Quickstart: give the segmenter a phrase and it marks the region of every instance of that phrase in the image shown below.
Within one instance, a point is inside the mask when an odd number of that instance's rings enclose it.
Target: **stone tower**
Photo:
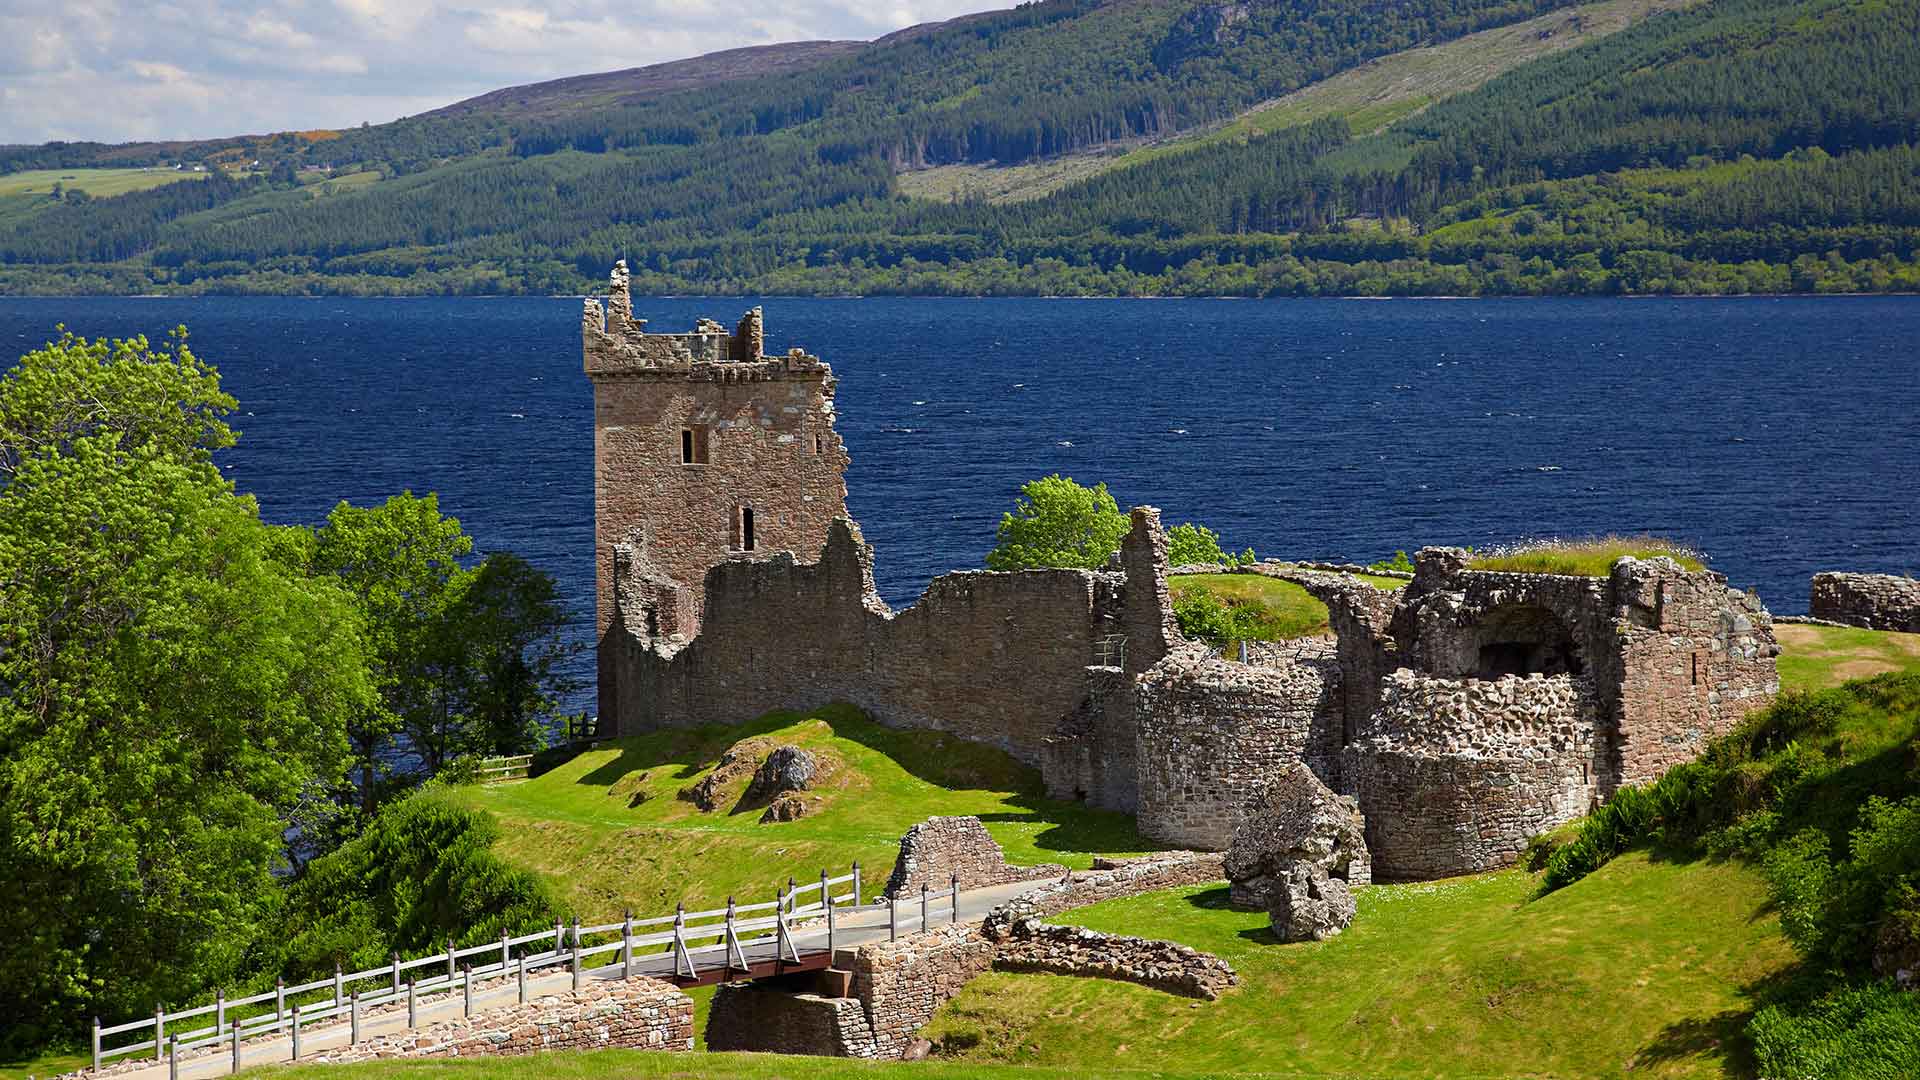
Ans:
[[[595,395],[596,639],[600,646],[600,716],[619,716],[607,633],[617,619],[642,645],[686,641],[699,632],[705,573],[719,563],[786,550],[814,556],[824,547],[830,522],[845,514],[847,453],[834,427],[834,379],[829,365],[797,348],[780,357],[765,357],[761,309],[746,312],[732,333],[718,323],[702,318],[691,333],[647,334],[645,321],[633,318],[626,265],[620,261],[612,272],[607,303],[586,299],[582,324],[583,364]]]

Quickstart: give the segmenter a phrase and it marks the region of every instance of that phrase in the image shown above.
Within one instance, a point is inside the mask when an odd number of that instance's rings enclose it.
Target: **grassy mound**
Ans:
[[[1783,689],[1815,690],[1835,687],[1846,681],[1884,674],[1920,671],[1920,634],[1887,632],[1848,627],[1830,627],[1800,624],[1777,624],[1774,631],[1783,651],[1777,662]]]
[[[1219,644],[1242,640],[1281,641],[1330,635],[1327,607],[1296,583],[1256,574],[1195,574],[1172,577],[1168,583],[1182,632]],[[1397,589],[1407,584],[1401,579],[1356,573],[1355,578],[1381,589]]]
[[[1690,571],[1704,570],[1706,564],[1697,552],[1664,538],[1643,535],[1629,537],[1613,536],[1533,542],[1488,552],[1473,558],[1468,567],[1474,570],[1520,572],[1595,577],[1607,577],[1614,562],[1625,555],[1640,558],[1668,557]]]
[[[1214,1004],[1201,1006],[1144,988],[1049,976],[993,975],[976,982],[942,1011],[929,1032],[943,1053],[971,1060],[1110,1068],[1237,1070],[1295,1075],[1468,1076],[1633,1074],[1711,1076],[1739,1063],[1729,1058],[1751,1005],[1744,989],[1778,974],[1791,960],[1757,876],[1734,865],[1664,863],[1639,854],[1618,860],[1578,886],[1535,901],[1531,876],[1515,870],[1443,882],[1362,888],[1353,927],[1329,943],[1275,945],[1263,914],[1228,911],[1223,886],[1200,886],[1111,902],[1070,913],[1062,920],[1100,930],[1169,938],[1221,955],[1239,970],[1244,984]]]
[[[457,789],[460,797],[499,816],[503,835],[495,850],[546,877],[565,906],[593,922],[616,917],[628,906],[639,912],[670,911],[678,900],[703,909],[731,894],[746,900],[767,899],[789,873],[806,880],[824,867],[841,874],[856,858],[876,890],[890,870],[900,834],[929,815],[979,815],[1014,862],[1089,865],[1092,853],[1140,852],[1155,846],[1136,835],[1132,817],[1044,799],[1039,774],[999,750],[937,732],[892,730],[878,725],[850,706],[834,706],[808,713],[775,713],[741,726],[667,731],[602,744],[527,782]],[[710,775],[726,749],[744,741],[760,752],[787,743],[810,749],[824,765],[807,816],[793,822],[760,823],[760,808],[741,804],[747,772],[727,781],[716,810],[704,811],[678,795]]]

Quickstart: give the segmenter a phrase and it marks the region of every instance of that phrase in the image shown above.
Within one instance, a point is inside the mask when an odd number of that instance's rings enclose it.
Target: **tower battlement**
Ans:
[[[639,640],[689,639],[700,630],[707,571],[724,562],[790,551],[811,555],[821,551],[834,518],[845,515],[847,452],[835,428],[833,372],[825,362],[797,348],[779,357],[764,356],[764,316],[758,307],[744,314],[731,332],[712,319],[702,319],[687,333],[648,333],[646,320],[634,317],[626,266],[619,262],[611,274],[608,298],[585,300],[582,319],[583,366],[595,394],[595,527],[598,637],[604,639],[617,620]],[[606,673],[607,650],[602,648],[601,711],[616,716],[618,690]]]

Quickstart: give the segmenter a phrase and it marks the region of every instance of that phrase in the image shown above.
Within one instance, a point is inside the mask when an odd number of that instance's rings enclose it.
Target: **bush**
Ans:
[[[558,908],[545,884],[530,871],[511,866],[491,851],[500,829],[491,815],[465,807],[446,797],[444,785],[434,781],[417,792],[382,809],[361,835],[319,860],[289,889],[279,939],[285,943],[268,963],[275,970],[302,977],[328,973],[336,962],[351,970],[379,965],[394,951],[414,955],[442,946],[449,936],[465,946],[498,940],[503,933],[519,935],[553,924]]]
[[[1776,1003],[1760,1010],[1748,1026],[1759,1075],[1776,1078],[1863,1078],[1899,1080],[1920,1075],[1920,994],[1899,990],[1889,981],[1880,981],[1838,989],[1810,1001]]]
[[[1169,564],[1175,566],[1206,564],[1231,566],[1252,564],[1257,558],[1250,547],[1237,556],[1227,553],[1221,546],[1216,532],[1200,524],[1189,522],[1174,526],[1167,530]]]
[[[1412,573],[1415,568],[1410,558],[1404,550],[1397,550],[1392,558],[1377,561],[1369,564],[1369,568],[1376,571],[1383,571],[1407,573]]]

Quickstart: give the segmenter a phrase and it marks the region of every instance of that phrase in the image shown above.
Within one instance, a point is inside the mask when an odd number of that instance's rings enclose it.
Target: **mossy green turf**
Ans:
[[[1803,624],[1776,624],[1775,632],[1783,650],[1776,663],[1783,689],[1816,690],[1837,686],[1849,680],[1865,678],[1884,673],[1920,671],[1920,634],[1885,632],[1849,627],[1831,627]]]
[[[1234,965],[1244,983],[1215,1003],[1200,1004],[1131,985],[1049,976],[990,975],[974,983],[943,1010],[927,1033],[944,1051],[975,1060],[1062,1066],[1268,1071],[1287,1075],[1470,1076],[1720,1075],[1741,1066],[1728,1056],[1751,1005],[1745,993],[1792,963],[1755,874],[1733,864],[1660,862],[1641,852],[1618,860],[1576,887],[1536,900],[1533,876],[1517,870],[1443,882],[1362,888],[1350,930],[1326,943],[1279,945],[1269,936],[1265,914],[1228,911],[1223,886],[1199,886],[1111,902],[1070,913],[1060,921],[1106,931],[1166,937],[1215,953]]]
[[[680,900],[693,909],[717,906],[731,893],[746,902],[767,899],[790,874],[805,883],[825,868],[838,876],[859,859],[870,893],[877,892],[891,868],[899,838],[908,828],[933,815],[979,815],[1015,864],[1057,862],[1085,868],[1094,853],[1140,852],[1156,847],[1136,834],[1132,817],[1044,799],[1039,774],[996,749],[937,732],[888,730],[849,706],[832,706],[807,713],[775,713],[739,727],[666,731],[600,745],[527,782],[457,789],[457,796],[499,815],[505,836],[497,848],[504,856],[549,878],[563,904],[589,921],[617,918],[626,907],[643,914],[669,913]],[[675,793],[707,776],[728,745],[756,735],[814,750],[831,770],[819,787],[820,806],[798,822],[761,824],[759,809],[731,810],[746,780],[737,781],[722,809],[703,813]]]
[[[1176,599],[1194,592],[1205,591],[1231,606],[1254,606],[1260,611],[1258,640],[1280,641],[1306,637],[1326,636],[1331,633],[1327,607],[1299,585],[1289,581],[1250,573],[1183,574],[1169,579],[1169,588]],[[1383,589],[1396,589],[1405,586],[1406,580],[1356,573],[1353,578]]]
[[[1469,565],[1472,570],[1519,572],[1595,577],[1607,577],[1615,560],[1625,556],[1640,558],[1666,557],[1673,559],[1690,572],[1704,569],[1704,564],[1696,554],[1681,546],[1656,537],[1603,537],[1590,539],[1524,545],[1514,550],[1490,553],[1473,558]]]

